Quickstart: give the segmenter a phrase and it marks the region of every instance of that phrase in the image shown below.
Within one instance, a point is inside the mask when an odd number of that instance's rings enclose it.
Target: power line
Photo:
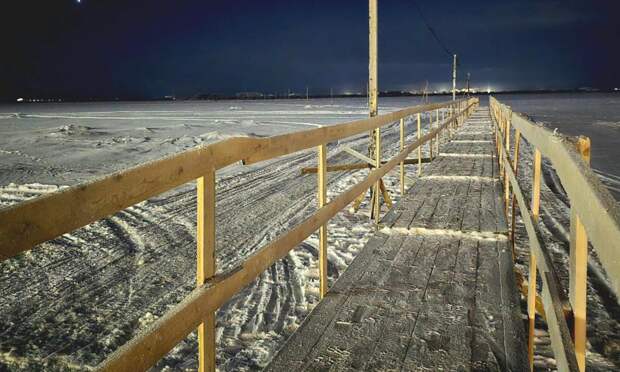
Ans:
[[[440,47],[451,57],[454,53],[451,52],[440,38],[428,21],[421,8],[416,1],[412,1],[426,27]]]

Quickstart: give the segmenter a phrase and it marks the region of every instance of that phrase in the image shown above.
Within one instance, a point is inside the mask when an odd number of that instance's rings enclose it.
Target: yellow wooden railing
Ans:
[[[105,371],[144,370],[153,365],[191,332],[198,328],[200,371],[211,371],[215,370],[215,311],[239,291],[314,232],[320,230],[320,248],[319,261],[321,298],[327,290],[327,221],[373,186],[378,200],[380,178],[400,164],[401,191],[404,191],[404,164],[412,151],[418,148],[418,164],[421,164],[421,146],[427,143],[432,147],[444,130],[450,132],[464,121],[478,104],[478,98],[462,100],[416,106],[372,118],[266,138],[235,138],[193,149],[15,205],[0,210],[0,262],[30,249],[41,243],[111,215],[135,204],[189,182],[197,180],[197,287],[182,301],[130,341],[110,355],[98,368]],[[312,148],[318,148],[319,209],[305,220],[247,258],[237,268],[217,274],[215,256],[215,175],[217,170],[240,161],[246,164],[254,163]],[[400,120],[400,152],[387,162],[377,161],[366,178],[329,202],[326,197],[327,144],[332,142],[378,129],[377,153],[381,155],[380,128]],[[405,118],[417,115],[418,139],[406,145],[404,134]],[[429,131],[423,135],[420,124],[420,113],[434,111],[436,115]],[[439,110],[451,114],[446,120],[439,121]]]
[[[554,352],[560,371],[585,371],[586,323],[588,241],[590,241],[608,276],[615,295],[620,296],[620,211],[615,201],[590,168],[590,140],[585,137],[572,138],[560,135],[537,124],[491,97],[490,106],[495,125],[495,136],[501,177],[503,178],[506,215],[512,214],[511,239],[514,245],[516,205],[522,218],[529,238],[530,253],[529,279],[527,288],[529,327],[529,338],[528,345],[530,368],[533,369],[534,335],[534,322],[537,306],[536,274],[540,274],[542,281],[542,304],[544,309],[538,309],[546,318]],[[540,200],[541,167],[542,155],[546,157],[555,169],[570,200],[571,210],[570,266],[569,295],[564,291],[556,273],[549,253],[546,249],[538,227]],[[522,137],[534,148],[534,155],[531,205],[527,204],[520,187],[517,176],[520,141]],[[512,131],[514,134],[513,145],[514,153],[510,155]]]

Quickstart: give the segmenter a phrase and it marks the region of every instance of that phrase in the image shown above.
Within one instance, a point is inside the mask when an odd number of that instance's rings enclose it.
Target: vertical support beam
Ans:
[[[455,53],[453,56],[453,62],[452,81],[452,96],[454,102],[456,98],[456,87],[457,67],[457,56]]]
[[[498,141],[504,141],[505,139],[505,118],[503,109],[500,106],[498,110],[499,112],[499,120],[500,128]],[[504,177],[504,164],[503,160],[504,156],[504,152],[502,151],[502,147],[500,142],[497,143],[499,154],[499,159],[500,165],[499,163],[500,173],[500,174],[503,180]]]
[[[445,122],[445,110],[443,109],[441,109],[441,123],[444,124]],[[449,132],[449,128],[447,128],[443,130],[441,134],[442,134],[445,143],[445,131],[448,130]]]
[[[377,0],[369,0],[369,67],[368,90],[369,112],[369,116],[373,117],[378,115],[378,76],[377,69],[378,39],[377,35],[378,13]],[[369,151],[369,157],[373,158],[376,145],[375,141],[377,128],[371,132]]]
[[[453,123],[452,121],[447,127],[448,129],[448,141],[450,141],[452,137]],[[454,103],[450,104],[449,120],[452,120],[454,115]]]
[[[421,151],[423,146],[419,145],[417,149],[418,161],[418,168],[417,173],[419,177],[421,175],[422,159],[422,155]],[[422,136],[421,129],[421,115],[419,112],[417,115],[417,137],[419,140]]]
[[[215,253],[215,170],[211,169],[205,175],[197,180],[197,262],[196,281],[197,287],[202,286],[208,279],[214,275],[216,270]],[[203,323],[198,326],[199,372],[215,372],[215,364],[216,360],[215,347],[215,311],[204,315]]]
[[[430,111],[428,112],[429,132],[432,132],[433,128],[432,111]],[[433,157],[433,138],[430,138],[429,143],[429,157],[432,161]]]
[[[375,223],[378,225],[380,218],[380,198],[381,190],[380,192],[381,179],[378,179],[375,184],[374,197],[374,211]],[[376,148],[375,154],[376,156],[375,161],[375,165],[376,169],[381,168],[381,131],[379,127],[375,131],[376,136],[375,138]]]
[[[378,70],[377,66],[378,62],[378,37],[377,33],[378,29],[378,11],[377,0],[369,0],[369,65],[368,94],[369,116],[374,117],[378,115]],[[377,140],[380,136],[380,128],[377,128],[370,132],[370,138],[368,152],[370,158],[380,159],[380,145]],[[374,218],[377,224],[379,220],[379,213],[380,209],[379,204],[380,182],[377,182],[371,194],[371,218]],[[377,168],[381,165],[379,161]]]
[[[400,118],[400,149],[401,153],[404,149],[405,141],[405,123],[404,118]],[[404,164],[404,159],[400,164],[400,185],[401,199],[404,194],[405,190]]]
[[[505,151],[506,151],[505,155],[507,160],[510,152],[510,135],[511,115],[511,111],[509,111],[505,121]],[[504,171],[505,201],[505,208],[506,216],[508,216],[510,197],[510,187],[509,183],[508,172]]]
[[[530,371],[533,371],[534,351],[534,340],[535,318],[536,310],[537,280],[537,270],[536,257],[530,248],[530,259],[528,283],[528,300],[527,304],[529,324],[528,331],[528,353],[529,357]],[[531,207],[533,219],[536,224],[539,219],[540,199],[541,177],[541,163],[542,161],[540,149],[535,149],[534,158],[534,166],[532,186],[532,196]]]
[[[573,309],[574,319],[574,338],[575,352],[580,371],[585,371],[585,358],[587,337],[586,330],[587,281],[588,240],[585,228],[574,208],[571,208],[570,243],[570,262],[569,297]],[[590,163],[590,147],[591,145],[589,137],[579,137],[576,146],[584,161],[588,164]]]
[[[320,289],[320,299],[323,299],[326,294],[328,289],[327,276],[327,223],[319,227],[319,267]],[[317,171],[318,179],[318,207],[319,209],[326,205],[327,201],[327,174],[326,170],[327,166],[327,148],[325,144],[318,146],[318,167]]]
[[[435,153],[437,157],[439,154],[439,139],[440,133],[437,133],[436,136],[435,143],[436,149]],[[440,125],[439,114],[439,109],[437,109],[436,112],[436,122],[438,129]]]
[[[512,220],[510,238],[511,238],[513,258],[516,262],[516,246],[515,242],[516,220],[516,213],[517,203],[516,198],[514,192],[512,195],[511,210],[511,214]],[[518,169],[519,151],[521,135],[520,131],[517,129],[515,129],[514,153],[513,158],[513,171],[516,178],[518,174]]]
[[[501,179],[501,164],[502,166],[501,158],[502,160],[501,153],[499,143],[501,137],[500,134],[501,123],[501,119],[497,110],[496,108],[494,117],[497,124],[494,128],[495,138],[496,151],[498,159],[497,158],[498,164],[498,175]]]

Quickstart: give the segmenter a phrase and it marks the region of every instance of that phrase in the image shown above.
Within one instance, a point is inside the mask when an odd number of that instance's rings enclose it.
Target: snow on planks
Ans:
[[[492,131],[488,110],[480,107],[454,135],[453,140],[441,148],[440,155],[424,168],[422,176],[414,183],[403,198],[382,220],[383,228],[371,239],[328,293],[274,358],[266,370],[272,371],[291,370],[499,370],[524,371],[528,369],[525,334],[520,315],[517,290],[514,278],[512,257],[506,236],[507,229],[501,202],[501,189],[496,177],[497,171],[494,167]]]

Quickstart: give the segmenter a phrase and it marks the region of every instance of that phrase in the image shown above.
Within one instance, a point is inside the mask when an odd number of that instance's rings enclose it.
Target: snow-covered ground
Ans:
[[[52,241],[0,265],[0,366],[22,369],[42,367],[53,369],[92,367],[189,293],[194,286],[195,256],[195,190],[191,183]],[[3,107],[0,122],[0,203],[6,205],[201,144],[232,136],[266,136],[367,117],[365,100],[347,100],[139,103],[42,105]],[[316,175],[300,176],[300,168],[316,165],[316,152],[308,151],[250,167],[236,165],[217,173],[217,268],[226,270],[316,210]],[[218,313],[218,365],[221,370],[257,369],[264,365],[274,351],[299,324],[318,301],[317,236],[311,237],[229,302]],[[364,207],[361,213],[342,212],[329,223],[329,276],[332,281],[345,269],[373,231]],[[157,369],[196,368],[196,339],[193,333],[157,365]],[[329,195],[337,194],[363,178],[367,171],[352,173],[329,173]],[[418,99],[391,99],[381,108],[384,112],[420,103]],[[337,150],[342,143],[329,145],[329,162],[357,161]],[[397,127],[384,132],[386,154],[396,150]],[[348,140],[348,144],[364,152],[366,137]],[[389,188],[397,192],[395,176],[386,179]]]
[[[195,185],[189,184],[52,241],[0,265],[0,369],[82,369],[93,366],[182,299],[194,286],[195,256]],[[55,104],[12,105],[0,106],[0,204],[6,205],[199,145],[234,136],[267,136],[367,117],[365,99],[316,100]],[[219,270],[229,268],[316,210],[316,175],[300,176],[300,168],[317,164],[315,151],[307,151],[249,167],[235,165],[217,173],[217,257]],[[230,301],[218,313],[218,365],[221,370],[260,369],[318,301],[317,236],[312,236]],[[592,301],[589,310],[593,355],[601,369],[620,364],[619,319],[617,300],[607,298],[604,280],[591,280]],[[373,230],[365,204],[360,213],[340,212],[329,224],[329,276],[332,281],[346,268]],[[545,233],[552,245],[558,265],[566,264],[566,248],[561,239],[567,227],[568,208],[551,170],[546,168],[542,210]],[[533,99],[499,96],[499,100],[514,101],[515,109],[535,115],[556,106],[561,108],[543,119],[563,132],[571,133],[557,123],[569,122],[572,114],[561,95],[540,108]],[[196,339],[193,333],[157,365],[156,369],[192,369],[196,367]],[[366,171],[329,173],[329,195],[336,195],[364,177]],[[597,138],[593,136],[593,166],[599,170],[608,186],[620,188],[620,171],[597,159]],[[381,98],[381,113],[420,103],[419,98]],[[338,151],[339,143],[328,146],[330,164],[356,160]],[[397,128],[384,131],[386,152],[396,152]],[[615,95],[616,105],[608,108],[609,122],[620,123],[619,97]],[[392,174],[386,180],[394,198],[399,199],[396,175]],[[348,144],[364,152],[367,138],[348,139]],[[528,155],[523,155],[523,182],[528,182]],[[619,126],[602,126],[616,133],[614,150],[617,157]],[[597,122],[598,109],[580,123]],[[412,123],[407,134],[415,137]],[[448,97],[435,97],[434,102]]]

